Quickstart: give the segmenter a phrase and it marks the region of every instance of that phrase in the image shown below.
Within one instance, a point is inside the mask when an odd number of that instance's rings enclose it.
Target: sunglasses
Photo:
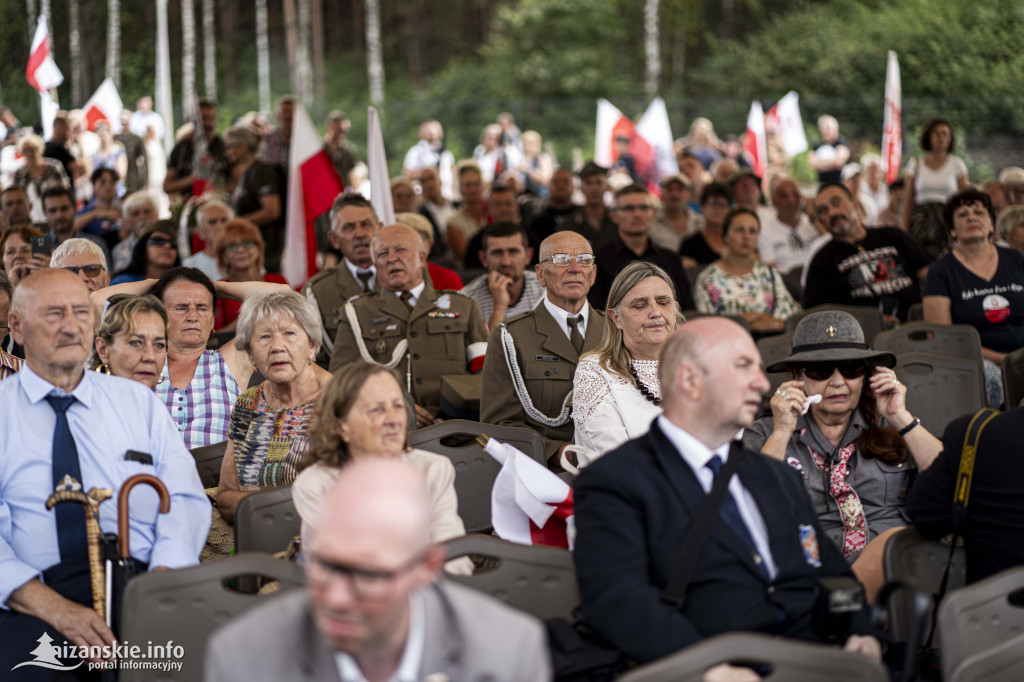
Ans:
[[[821,381],[829,379],[834,373],[837,368],[844,379],[855,379],[864,376],[870,367],[866,361],[860,360],[845,361],[807,364],[799,367],[799,371],[808,378],[815,381]]]
[[[87,277],[97,277],[105,270],[104,266],[96,264],[91,265],[77,266],[65,266],[63,269],[73,272],[77,275],[84,272]]]
[[[151,238],[147,240],[147,245],[151,246],[164,247],[169,246],[173,248],[177,248],[175,242],[169,239],[156,237],[158,238]]]

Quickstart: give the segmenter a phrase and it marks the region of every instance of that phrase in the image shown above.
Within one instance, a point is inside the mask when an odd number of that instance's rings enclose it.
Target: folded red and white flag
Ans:
[[[492,487],[492,524],[497,535],[503,539],[525,545],[546,545],[572,549],[575,540],[574,501],[571,487],[540,463],[510,445],[489,438],[485,451],[503,465]]]

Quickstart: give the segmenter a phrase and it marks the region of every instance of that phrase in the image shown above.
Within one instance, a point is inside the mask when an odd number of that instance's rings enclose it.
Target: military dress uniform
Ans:
[[[487,345],[486,329],[477,305],[473,300],[454,291],[434,289],[429,279],[424,279],[424,288],[412,310],[399,298],[398,293],[386,290],[354,297],[342,309],[330,364],[331,372],[350,362],[363,359],[393,368],[401,380],[404,389],[411,393],[416,403],[436,415],[440,407],[441,376],[445,375],[475,373],[482,368]]]
[[[318,364],[327,367],[334,350],[333,342],[337,333],[338,324],[343,314],[343,308],[346,301],[355,296],[365,293],[363,283],[354,277],[343,261],[336,266],[321,272],[310,279],[303,287],[303,294],[317,309],[320,316],[323,335],[321,347],[317,358]],[[375,292],[382,290],[378,279],[375,284]]]
[[[574,425],[571,417],[563,408],[566,397],[573,388],[574,373],[580,355],[600,346],[606,321],[604,314],[590,307],[581,353],[577,353],[568,336],[542,302],[534,310],[507,319],[491,332],[484,365],[483,390],[481,394],[481,422],[531,428],[544,438],[547,458],[552,457],[563,443],[573,441]],[[527,394],[533,406],[550,423],[545,423],[530,415],[518,393],[507,363],[502,330],[507,330],[513,341],[516,362]],[[556,425],[551,423],[564,420],[564,424]]]

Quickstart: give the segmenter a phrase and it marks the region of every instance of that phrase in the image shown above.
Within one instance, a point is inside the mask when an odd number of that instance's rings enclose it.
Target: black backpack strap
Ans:
[[[737,470],[746,456],[746,452],[739,441],[733,441],[730,447],[728,460],[716,477],[711,490],[705,498],[674,562],[671,575],[668,583],[661,593],[662,599],[678,609],[683,606],[686,590],[696,571],[698,562],[712,527],[718,519],[720,509],[728,492],[728,485],[732,476]]]

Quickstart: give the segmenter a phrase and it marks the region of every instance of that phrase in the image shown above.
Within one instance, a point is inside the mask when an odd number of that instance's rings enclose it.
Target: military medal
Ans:
[[[457,312],[449,312],[431,311],[427,313],[427,318],[441,318],[450,319],[459,318],[460,314]]]
[[[386,343],[384,339],[380,339],[376,345],[375,351],[377,355],[382,356],[386,353],[387,347]]]

